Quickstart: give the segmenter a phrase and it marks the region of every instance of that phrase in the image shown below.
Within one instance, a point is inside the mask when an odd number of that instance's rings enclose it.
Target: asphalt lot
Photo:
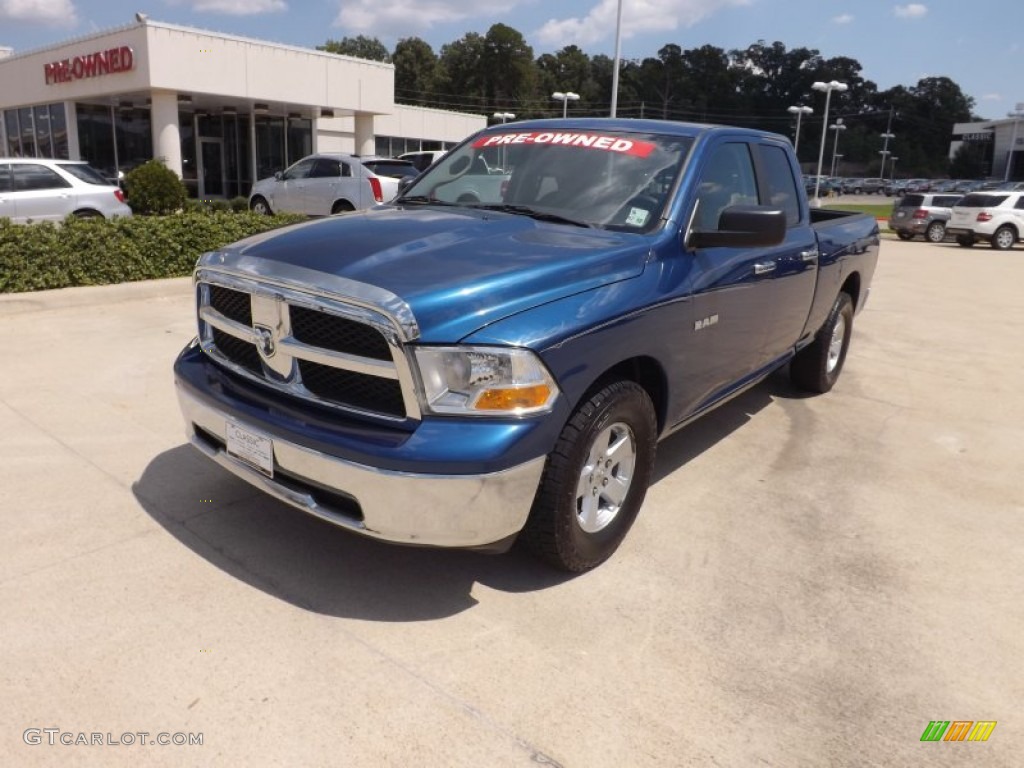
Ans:
[[[831,395],[798,396],[780,374],[661,444],[655,484],[631,534],[615,558],[589,574],[570,579],[517,552],[502,557],[391,547],[344,533],[262,496],[185,445],[169,369],[176,352],[194,334],[188,280],[0,297],[5,350],[0,365],[0,652],[0,765],[447,766],[768,766],[1020,765],[1024,738],[1024,411],[1024,252],[885,240],[870,302],[858,317],[845,373]],[[125,734],[202,733],[203,745],[98,745],[25,744],[26,728],[116,740]],[[998,720],[986,743],[920,743],[929,720]]]

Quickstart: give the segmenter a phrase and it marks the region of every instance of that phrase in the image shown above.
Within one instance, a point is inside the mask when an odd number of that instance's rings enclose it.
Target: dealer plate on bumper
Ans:
[[[273,478],[273,442],[270,437],[256,433],[231,422],[226,422],[226,450],[229,455],[256,469],[268,477]]]

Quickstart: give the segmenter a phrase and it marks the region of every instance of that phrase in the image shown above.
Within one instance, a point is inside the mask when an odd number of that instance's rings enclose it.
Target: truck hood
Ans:
[[[526,216],[458,208],[425,207],[408,209],[384,207],[294,226],[253,236],[220,250],[240,256],[281,263],[358,281],[390,291],[408,303],[416,318],[422,340],[430,342],[455,342],[491,323],[535,306],[641,274],[651,248],[648,237],[535,220]]]

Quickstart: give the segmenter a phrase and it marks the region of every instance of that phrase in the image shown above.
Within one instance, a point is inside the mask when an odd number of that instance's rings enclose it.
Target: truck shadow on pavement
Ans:
[[[346,532],[268,497],[202,456],[190,445],[182,445],[155,456],[131,488],[144,511],[186,547],[224,572],[264,592],[304,609],[327,615],[383,622],[425,621],[456,614],[475,606],[474,585],[510,593],[530,592],[559,585],[575,577],[555,570],[517,548],[500,556],[464,551],[417,548],[387,544]],[[798,397],[777,374],[660,444],[653,482],[659,481],[747,423],[776,397]]]

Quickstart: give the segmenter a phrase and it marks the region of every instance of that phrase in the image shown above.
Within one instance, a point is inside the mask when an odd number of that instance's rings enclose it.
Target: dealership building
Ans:
[[[1024,180],[1024,104],[1018,104],[1016,112],[1020,114],[1003,119],[954,124],[953,135],[949,150],[949,160],[954,159],[962,146],[969,145],[975,147],[982,162],[986,176],[993,178],[1005,178],[1009,180]]]
[[[245,196],[254,180],[265,177],[313,152],[332,151],[391,156],[407,151],[448,148],[486,125],[486,117],[395,104],[393,65],[148,20],[140,15],[135,23],[77,38],[54,46],[22,53],[0,47],[0,156],[85,159],[110,178],[157,156],[182,177],[192,194],[203,198]]]

